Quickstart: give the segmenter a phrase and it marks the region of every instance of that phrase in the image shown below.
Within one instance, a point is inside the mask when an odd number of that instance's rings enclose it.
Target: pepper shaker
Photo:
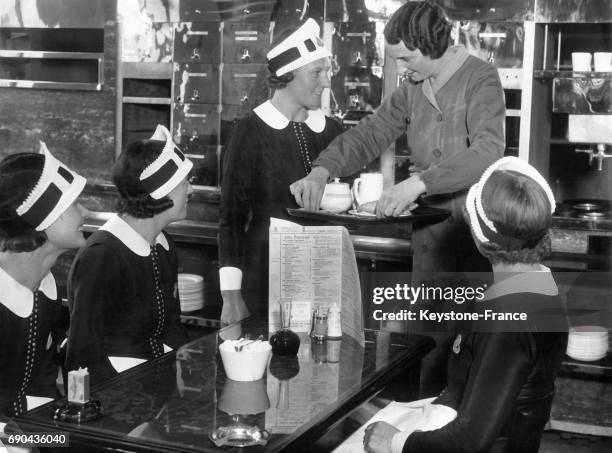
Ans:
[[[327,335],[328,339],[339,339],[342,337],[341,316],[341,310],[339,305],[335,301],[330,307],[328,311],[328,318]]]

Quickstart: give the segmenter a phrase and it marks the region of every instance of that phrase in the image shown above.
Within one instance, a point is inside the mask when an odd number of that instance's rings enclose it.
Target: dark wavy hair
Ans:
[[[268,82],[269,88],[273,89],[284,88],[294,79],[294,75],[292,71],[286,73],[280,76],[275,75],[274,71],[273,71],[268,64],[269,77],[268,75]],[[270,49],[272,49],[283,41],[298,29],[301,24],[292,25],[282,29],[279,33],[275,35],[271,44]]]
[[[385,26],[384,33],[386,42],[392,45],[397,44],[401,41],[410,50],[420,50],[423,55],[435,59],[440,58],[449,46],[452,24],[447,19],[444,10],[439,6],[429,1],[410,1],[401,6],[392,16]]]
[[[19,153],[7,156],[0,163],[0,252],[31,252],[42,246],[47,240],[47,236],[44,232],[36,231],[34,227],[17,214],[16,208],[28,197],[41,175],[44,164],[44,155],[36,153]]]
[[[139,177],[143,170],[148,166],[160,155],[164,148],[166,142],[157,140],[143,140],[128,144],[116,161],[112,170],[112,179],[120,194],[116,209],[119,214],[127,214],[136,218],[150,218],[171,208],[173,204],[172,200],[166,196],[158,200],[153,199],[147,191],[142,188]]]
[[[537,182],[521,173],[509,170],[500,170],[492,173],[482,189],[482,202],[486,215],[493,223],[500,234],[525,241],[524,247],[513,250],[506,250],[498,244],[490,242],[479,245],[482,253],[494,264],[499,263],[527,263],[531,264],[540,262],[551,252],[551,243],[549,232],[552,219],[550,202],[544,190]]]

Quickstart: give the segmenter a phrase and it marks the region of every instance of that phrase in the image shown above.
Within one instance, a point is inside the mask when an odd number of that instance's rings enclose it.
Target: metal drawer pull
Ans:
[[[247,48],[245,48],[241,57],[241,59],[243,62],[247,62],[250,61],[251,57],[249,53],[249,49]]]

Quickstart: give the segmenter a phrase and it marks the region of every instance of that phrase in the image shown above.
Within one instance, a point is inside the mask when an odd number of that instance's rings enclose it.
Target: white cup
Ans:
[[[594,52],[594,65],[595,71],[600,72],[612,72],[612,52]]]
[[[574,52],[570,55],[572,55],[572,67],[573,71],[582,72],[591,72],[591,63],[592,57],[591,53],[585,52]]]
[[[362,173],[359,178],[355,179],[353,186],[353,195],[356,205],[358,206],[364,203],[375,201],[379,199],[383,191],[383,177],[382,173]]]

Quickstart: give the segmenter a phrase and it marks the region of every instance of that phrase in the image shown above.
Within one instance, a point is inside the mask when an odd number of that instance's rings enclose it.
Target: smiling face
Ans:
[[[67,208],[61,216],[45,230],[44,230],[50,243],[61,249],[71,249],[81,247],[85,245],[85,239],[83,235],[82,228],[84,220],[90,212],[79,203],[75,202]]]
[[[292,81],[287,84],[287,94],[301,107],[311,110],[315,110],[321,108],[321,95],[324,89],[330,87],[330,72],[331,66],[329,58],[321,58],[293,71],[294,77]]]
[[[412,82],[420,82],[434,75],[436,67],[436,60],[432,60],[429,56],[424,56],[419,49],[409,50],[401,40],[398,44],[391,44],[387,43],[385,48],[388,55],[395,61],[398,73],[409,77]]]

